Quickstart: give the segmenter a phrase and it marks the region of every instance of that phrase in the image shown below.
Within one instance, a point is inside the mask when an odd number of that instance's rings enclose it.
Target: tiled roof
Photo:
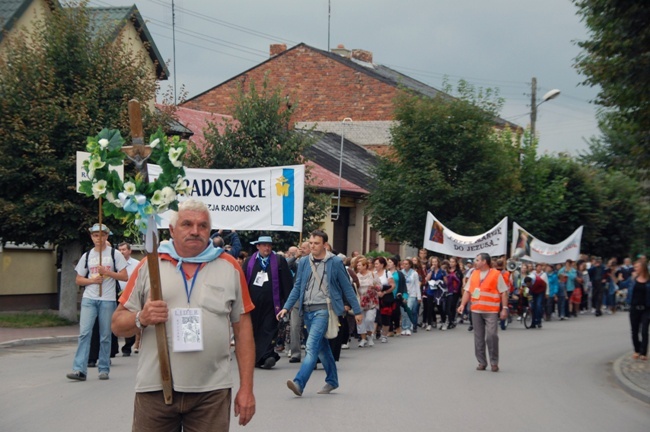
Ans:
[[[311,173],[309,184],[321,190],[334,191],[338,191],[339,181],[338,171],[334,173],[311,161],[309,161],[305,164],[310,168],[310,175]],[[340,185],[342,193],[350,193],[350,192],[362,195],[366,195],[370,192],[344,178],[341,178]]]
[[[181,107],[176,107],[176,115],[180,123],[186,127],[193,133],[191,140],[201,148],[205,141],[203,130],[207,127],[208,122],[212,123],[216,125],[219,133],[223,133],[224,130],[223,121],[232,118],[231,116],[218,114]]]
[[[0,42],[3,38],[5,33],[11,30],[16,20],[18,20],[33,2],[35,0],[0,0]],[[46,3],[50,3],[50,7],[58,7],[59,3],[55,0],[50,1],[46,0]]]
[[[373,185],[374,177],[372,172],[378,161],[377,156],[364,148],[344,138],[343,143],[343,161],[341,173],[341,177],[346,180],[357,186],[362,190],[368,192],[374,189]],[[312,147],[308,149],[305,155],[308,159],[328,171],[335,174],[337,182],[335,188],[338,188],[338,176],[341,158],[341,136],[333,133],[311,132],[318,135],[320,138]]]

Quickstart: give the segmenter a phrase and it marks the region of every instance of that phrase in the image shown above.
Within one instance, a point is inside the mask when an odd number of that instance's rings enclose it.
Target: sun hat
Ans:
[[[254,245],[259,244],[265,243],[272,244],[273,242],[271,236],[259,236],[257,241],[249,242]]]
[[[113,234],[112,233],[109,228],[105,225],[103,224],[95,223],[90,229],[89,227],[89,232],[92,233],[103,231],[109,235]]]

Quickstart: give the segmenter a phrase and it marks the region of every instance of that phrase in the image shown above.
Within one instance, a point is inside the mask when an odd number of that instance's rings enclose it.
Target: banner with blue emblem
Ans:
[[[304,165],[289,166],[223,170],[213,169],[201,169],[185,168],[186,178],[190,192],[190,197],[204,202],[210,210],[212,219],[212,229],[222,229],[302,232],[305,169]],[[149,164],[148,169],[150,180],[154,180],[162,172],[159,166]],[[160,228],[168,228],[168,213],[161,214],[162,222]]]

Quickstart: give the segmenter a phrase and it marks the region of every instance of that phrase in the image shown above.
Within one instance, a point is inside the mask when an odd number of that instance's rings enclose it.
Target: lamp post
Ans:
[[[536,77],[533,77],[532,80],[531,105],[530,121],[531,127],[531,137],[534,138],[535,136],[535,128],[537,116],[537,107],[543,103],[549,100],[556,98],[560,94],[560,90],[556,89],[551,90],[544,95],[541,102],[537,103],[536,100],[536,92],[537,82]]]

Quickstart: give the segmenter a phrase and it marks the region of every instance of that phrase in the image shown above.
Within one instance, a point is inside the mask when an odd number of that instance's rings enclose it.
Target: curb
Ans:
[[[625,392],[626,392],[630,395],[646,403],[650,404],[650,392],[647,391],[639,387],[628,379],[622,372],[621,364],[627,355],[627,354],[620,357],[614,362],[613,366],[613,370],[616,380]]]
[[[68,336],[58,336],[44,337],[32,338],[18,339],[1,343],[0,344],[0,348],[8,348],[24,346],[28,346],[42,344],[69,343],[78,341],[78,335],[70,335]]]

